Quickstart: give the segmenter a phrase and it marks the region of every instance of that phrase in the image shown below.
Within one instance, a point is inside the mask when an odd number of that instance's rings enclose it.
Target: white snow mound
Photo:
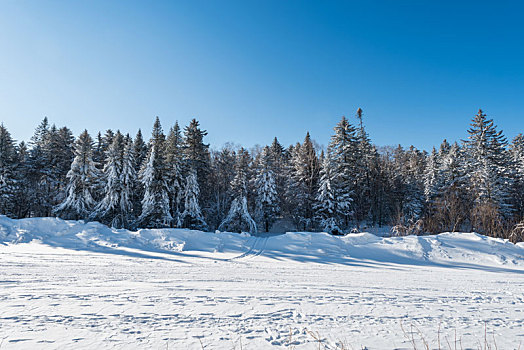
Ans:
[[[0,244],[36,243],[58,248],[122,254],[132,250],[177,254],[212,254],[217,258],[226,260],[249,256],[283,260],[336,264],[371,263],[375,262],[397,264],[455,266],[463,267],[488,266],[524,267],[524,243],[513,244],[505,240],[492,238],[474,233],[446,233],[430,236],[380,237],[370,233],[361,233],[344,236],[333,236],[326,233],[298,232],[289,232],[284,234],[252,236],[244,233],[213,233],[182,229],[143,229],[135,232],[122,229],[113,229],[96,222],[67,221],[56,218],[34,218],[15,220],[0,215]]]

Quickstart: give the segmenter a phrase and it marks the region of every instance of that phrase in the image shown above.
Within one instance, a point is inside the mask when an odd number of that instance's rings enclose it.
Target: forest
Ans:
[[[352,121],[343,116],[333,131],[328,147],[320,147],[307,132],[303,141],[285,148],[275,137],[271,144],[248,149],[228,143],[219,149],[213,149],[204,141],[207,133],[195,118],[182,130],[177,121],[165,134],[157,116],[148,142],[139,130],[134,137],[119,131],[108,130],[93,137],[85,130],[76,138],[68,127],[56,127],[44,117],[28,143],[14,141],[5,125],[0,125],[0,214],[15,218],[56,216],[65,219],[97,221],[116,228],[153,228],[178,227],[205,231],[268,232],[279,222],[299,231],[321,231],[337,234],[362,231],[370,227],[388,226],[394,235],[427,234],[446,232],[475,232],[516,242],[524,240],[524,137],[521,133],[510,142],[481,109],[473,118],[463,140],[451,144],[445,140],[429,152],[420,149],[374,145],[364,126],[363,113],[359,107]]]

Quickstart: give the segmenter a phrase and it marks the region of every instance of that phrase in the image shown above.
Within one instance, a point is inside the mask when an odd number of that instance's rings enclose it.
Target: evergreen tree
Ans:
[[[335,198],[336,193],[333,184],[334,177],[332,160],[327,156],[322,156],[322,167],[320,173],[320,183],[317,196],[317,202],[315,207],[316,211],[317,219],[320,223],[320,228],[328,233],[337,234],[341,232],[337,219],[339,216],[339,211],[337,207],[337,202]]]
[[[199,203],[199,199],[200,192],[197,177],[196,169],[190,169],[186,179],[184,194],[184,210],[181,216],[182,227],[186,228],[205,231],[207,229],[207,225],[202,214]]]
[[[439,174],[439,156],[435,148],[433,148],[432,152],[428,158],[425,169],[424,176],[424,194],[426,202],[429,202],[433,200],[437,194],[438,190]]]
[[[317,194],[320,166],[319,168],[318,158],[309,134],[308,132],[305,138],[303,144],[296,146],[291,158],[291,184],[290,188],[293,192],[291,196],[293,199],[294,207],[293,211],[296,223],[304,230],[312,230],[314,227],[314,207]]]
[[[518,134],[514,139],[511,145],[511,155],[513,160],[514,168],[514,182],[512,192],[512,200],[513,206],[516,211],[516,216],[520,222],[524,217],[524,137],[522,134]]]
[[[15,171],[17,166],[18,160],[16,152],[15,143],[6,127],[2,124],[0,124],[0,214],[4,215],[13,216],[15,215],[15,194],[17,190],[17,180]]]
[[[182,198],[182,183],[183,179],[182,174],[182,143],[183,141],[178,123],[177,121],[170,131],[167,140],[166,152],[167,174],[167,179],[169,188],[170,202],[170,208],[174,223],[176,227],[180,227],[182,223],[180,219],[180,210]]]
[[[67,174],[68,183],[67,186],[67,195],[62,203],[60,203],[53,211],[61,217],[68,219],[84,219],[88,217],[95,203],[91,193],[91,189],[97,177],[97,170],[94,162],[92,158],[92,153],[93,141],[86,129],[79,137],[75,143],[75,157]]]
[[[371,191],[373,178],[372,170],[375,159],[377,155],[375,148],[374,148],[364,127],[363,120],[363,112],[361,108],[358,108],[356,115],[359,122],[359,126],[356,132],[356,139],[357,143],[356,152],[356,167],[355,186],[353,198],[354,216],[356,220],[357,226],[359,226],[360,222],[370,219],[371,215],[370,214],[374,193]]]
[[[469,135],[468,140],[464,141],[467,158],[466,159],[469,176],[469,188],[474,197],[475,205],[493,205],[501,215],[508,216],[511,214],[511,208],[509,202],[509,195],[508,190],[511,185],[511,176],[510,172],[511,164],[508,153],[505,149],[507,142],[501,131],[497,131],[492,119],[487,119],[486,115],[480,109],[478,113],[472,120],[471,127],[468,131]]]
[[[48,178],[49,171],[47,167],[50,162],[47,144],[49,139],[50,127],[46,116],[35,130],[34,134],[31,138],[29,155],[27,164],[28,170],[27,177],[30,185],[31,201],[30,216],[49,216],[51,213],[51,196]]]
[[[227,216],[219,226],[219,230],[225,230],[235,232],[245,232],[256,233],[257,229],[256,225],[249,212],[247,202],[249,174],[249,165],[251,158],[249,154],[245,149],[241,148],[237,154],[235,168],[236,173],[232,183],[232,191],[234,198]]]
[[[357,173],[358,141],[355,129],[344,116],[334,129],[335,133],[332,137],[328,150],[328,155],[331,159],[333,163],[334,180],[333,185],[336,194],[335,199],[341,214],[342,221],[345,228],[349,227],[349,222],[353,213],[351,206],[356,185]]]
[[[156,228],[169,227],[172,221],[172,217],[170,213],[169,196],[169,188],[167,182],[165,152],[165,138],[158,116],[154,124],[152,135],[150,142],[150,149],[147,160],[140,173],[140,179],[144,187],[144,196],[142,202],[142,209],[141,214],[137,220],[137,226],[141,227]]]
[[[126,189],[123,182],[124,145],[124,137],[118,130],[117,133],[113,136],[111,145],[107,149],[105,158],[106,162],[103,169],[103,181],[105,185],[103,192],[103,197],[94,210],[90,218],[95,219],[116,228],[124,228],[127,224],[127,217],[130,210]]]
[[[257,220],[262,226],[267,233],[277,218],[279,213],[279,199],[277,193],[277,186],[274,174],[270,147],[265,146],[262,152],[258,172],[255,183],[256,195],[256,203],[255,216]]]
[[[216,229],[226,216],[230,207],[232,199],[231,193],[231,184],[235,176],[235,170],[236,154],[231,144],[226,144],[221,150],[212,152],[211,163],[211,170],[209,178],[209,183],[211,187],[210,208],[207,220],[209,226]]]
[[[139,129],[135,137],[133,145],[133,152],[135,160],[134,168],[136,174],[139,174],[143,166],[145,166],[145,161],[147,158],[148,152],[149,150],[147,144],[144,142],[141,130]],[[144,197],[144,188],[141,182],[137,181],[134,189],[133,202],[133,212],[135,216],[138,216],[141,212],[142,205],[141,201]]]
[[[137,174],[135,168],[136,161],[135,157],[133,141],[129,135],[127,135],[124,141],[124,148],[122,166],[121,182],[123,187],[120,200],[120,207],[123,214],[123,226],[127,228],[131,228],[135,218],[134,203],[134,198],[137,185]]]

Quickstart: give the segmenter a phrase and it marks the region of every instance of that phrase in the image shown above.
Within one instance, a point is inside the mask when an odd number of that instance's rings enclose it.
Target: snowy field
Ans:
[[[412,349],[411,331],[419,349],[424,348],[420,334],[436,349],[439,326],[442,347],[447,348],[446,337],[453,348],[455,331],[464,349],[483,347],[486,328],[488,341],[499,349],[524,348],[524,244],[515,245],[475,234],[457,233],[423,237],[381,238],[367,233],[336,237],[320,233],[301,233],[256,237],[241,234],[207,233],[184,230],[144,230],[136,232],[113,230],[96,223],[68,222],[52,218],[16,220],[0,217],[0,349],[263,349],[272,348],[318,349],[317,334],[326,348],[333,349],[342,342],[347,349]]]

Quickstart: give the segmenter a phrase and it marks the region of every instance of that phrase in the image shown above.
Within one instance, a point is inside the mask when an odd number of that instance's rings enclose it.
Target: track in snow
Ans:
[[[232,261],[244,259],[249,259],[254,257],[259,256],[263,253],[267,245],[267,242],[270,237],[269,235],[264,235],[266,236],[252,236],[253,240],[250,240],[253,242],[250,247],[247,251],[235,257],[228,259],[225,260],[227,261]]]

